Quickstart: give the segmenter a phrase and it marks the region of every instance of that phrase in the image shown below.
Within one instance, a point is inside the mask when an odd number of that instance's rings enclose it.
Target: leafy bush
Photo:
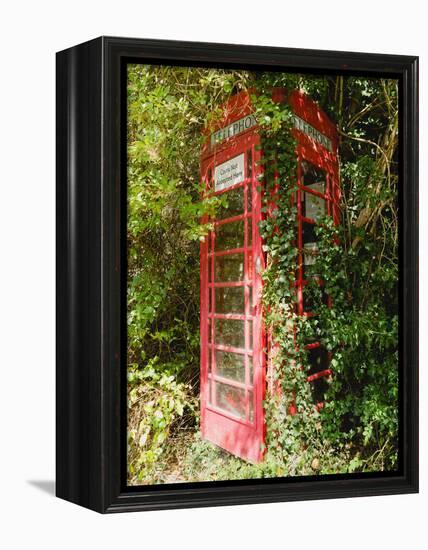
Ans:
[[[199,154],[203,139],[203,128],[209,117],[215,116],[217,107],[245,77],[241,73],[202,69],[129,65],[128,77],[128,202],[127,223],[128,265],[128,360],[130,381],[128,395],[129,471],[132,481],[149,483],[161,479],[166,460],[173,460],[170,451],[174,446],[174,438],[187,431],[196,429],[198,411],[194,404],[199,388],[199,297],[200,293],[199,244],[211,226],[200,223],[203,215],[213,215],[224,200],[213,198],[202,199],[199,172]]]
[[[164,467],[163,462],[166,452],[171,444],[171,436],[183,426],[188,427],[196,409],[196,402],[192,395],[190,386],[176,381],[174,375],[160,374],[157,369],[161,370],[156,360],[151,360],[144,370],[139,369],[134,366],[129,368],[128,381],[129,386],[128,399],[128,468],[130,483],[143,481],[151,483],[155,479],[161,480],[160,474]]]

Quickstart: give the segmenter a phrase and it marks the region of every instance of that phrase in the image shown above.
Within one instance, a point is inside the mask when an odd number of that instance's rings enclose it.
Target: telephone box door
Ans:
[[[202,163],[202,176],[209,194],[221,196],[223,202],[217,212],[216,218],[210,220],[214,230],[208,234],[201,247],[201,436],[235,455],[252,462],[257,462],[263,459],[264,426],[263,409],[264,387],[264,338],[261,314],[262,269],[264,263],[258,225],[261,215],[261,199],[257,180],[260,153],[256,148],[260,139],[256,133],[252,132],[241,137],[224,150],[204,159]]]

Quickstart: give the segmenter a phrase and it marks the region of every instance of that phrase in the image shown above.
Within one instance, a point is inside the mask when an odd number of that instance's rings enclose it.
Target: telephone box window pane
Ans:
[[[302,275],[303,279],[307,280],[308,279],[312,277],[320,277],[320,274],[316,264],[307,264],[303,263],[302,270],[303,268]]]
[[[303,223],[302,226],[303,257],[304,278],[311,276],[316,275],[315,266],[316,268],[316,255],[318,251],[317,244],[316,244],[318,239],[315,232],[315,225],[308,223]]]
[[[215,338],[216,344],[218,344],[240,348],[245,348],[245,342],[244,321],[227,319],[216,319],[215,324]]]
[[[244,292],[244,287],[226,287],[224,288],[215,288],[215,294],[216,298],[215,303],[216,313],[236,313],[243,314],[245,309]]]
[[[212,271],[211,267],[212,263],[212,259],[210,258],[209,257],[207,262],[208,270],[208,282],[212,282]]]
[[[252,332],[253,325],[252,321],[248,321],[249,342],[249,349],[253,350],[253,330]]]
[[[319,268],[314,258],[313,251],[307,253],[303,255],[303,274],[302,272],[303,279],[308,279],[312,277],[320,277]]]
[[[247,256],[247,274],[248,280],[252,280],[253,276],[253,264],[252,257],[253,259],[252,252],[250,251],[248,251]]]
[[[309,295],[306,291],[304,291],[303,300],[303,306],[304,312],[316,313],[316,305],[313,296]]]
[[[329,385],[325,377],[316,380],[310,383],[312,396],[314,403],[324,402],[326,398],[326,394],[328,389],[329,389]]]
[[[231,379],[240,382],[245,382],[245,356],[238,354],[216,350],[216,374],[222,377]]]
[[[316,313],[317,304],[328,305],[328,296],[323,287],[319,286],[318,285],[318,289],[310,291],[305,287],[303,295],[304,311],[307,312],[311,312]]]
[[[247,212],[249,212],[249,214],[252,210],[252,187],[250,183],[247,187]]]
[[[307,161],[301,161],[302,184],[307,187],[310,187],[315,184],[319,186],[316,190],[321,193],[325,194],[325,187],[326,175],[324,171],[316,167],[312,164]]]
[[[310,350],[308,350],[308,375],[316,374],[328,368],[329,364],[328,353],[326,349],[322,347],[318,347]],[[324,401],[325,397],[325,393],[328,389],[329,385],[325,378],[323,377],[311,382],[311,389],[314,401],[317,402]]]
[[[249,420],[250,422],[254,422],[254,405],[253,392],[251,391],[248,392],[249,406]]]
[[[328,368],[329,364],[328,355],[328,351],[323,347],[321,346],[308,350],[308,365],[309,369],[308,372],[308,376],[322,371]]]
[[[208,370],[208,374],[211,374],[212,370],[212,350],[210,349],[209,348],[207,354]]]
[[[250,178],[252,174],[252,151],[250,148],[247,152],[247,178]]]
[[[318,238],[315,232],[315,225],[313,224],[304,222],[302,225],[302,240],[304,245],[308,243],[315,243],[318,239]]]
[[[247,229],[247,246],[251,246],[252,242],[252,221],[251,217],[246,219],[248,224]]]
[[[215,250],[220,251],[229,249],[240,248],[244,246],[244,220],[240,220],[235,222],[222,224],[216,228]]]
[[[207,399],[209,404],[213,403],[212,402],[212,381],[210,380],[208,380],[208,392]]]
[[[303,202],[302,204],[304,217],[311,218],[317,221],[321,218],[326,215],[326,201],[320,197],[307,192],[303,192]],[[321,192],[321,184],[314,184],[309,187]]]
[[[318,252],[318,248],[317,243],[313,242],[309,243],[305,243],[304,246],[304,265],[307,266],[311,266],[315,265],[316,261],[316,257]]]
[[[208,341],[210,344],[211,340],[212,333],[211,326],[211,320],[212,319],[208,318],[208,324],[207,322],[208,328]]]
[[[233,282],[242,281],[244,277],[244,255],[240,253],[216,257],[215,260],[215,280],[218,282]]]
[[[248,356],[248,360],[249,378],[249,383],[252,384],[253,384],[253,363],[252,356]]]
[[[218,209],[216,219],[219,220],[239,215],[244,212],[244,187],[240,187],[233,190],[224,192],[220,195],[225,204]]]
[[[216,403],[218,407],[232,414],[241,418],[245,418],[245,390],[234,387],[218,382],[216,384]]]

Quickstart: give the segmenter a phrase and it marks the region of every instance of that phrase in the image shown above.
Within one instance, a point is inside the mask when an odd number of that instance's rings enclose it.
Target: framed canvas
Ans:
[[[405,56],[102,37],[57,53],[57,496],[99,512],[112,512],[409,493],[418,492],[418,58]]]

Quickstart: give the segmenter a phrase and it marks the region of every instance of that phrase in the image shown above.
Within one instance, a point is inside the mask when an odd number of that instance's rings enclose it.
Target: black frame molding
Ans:
[[[57,190],[57,410],[56,493],[59,497],[99,512],[129,511],[410,493],[418,493],[418,57],[405,56],[123,38],[101,37],[57,53],[57,166],[56,170]],[[126,218],[123,214],[126,197],[126,138],[123,77],[127,62],[134,62],[309,72],[399,78],[401,92],[400,115],[400,296],[401,304],[400,321],[401,463],[399,472],[391,474],[368,474],[184,484],[157,486],[126,487],[126,364],[124,360],[123,297]]]

